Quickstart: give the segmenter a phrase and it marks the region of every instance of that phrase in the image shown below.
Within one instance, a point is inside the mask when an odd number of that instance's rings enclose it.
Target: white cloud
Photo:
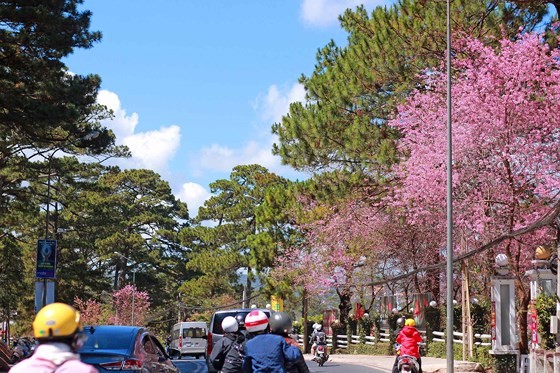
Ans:
[[[151,131],[134,134],[124,138],[123,143],[130,149],[132,156],[132,160],[135,164],[144,168],[155,170],[163,173],[167,173],[167,164],[174,156],[180,144],[180,127],[176,125],[166,127],[162,127],[158,130]]]
[[[271,123],[275,123],[280,121],[284,115],[288,113],[290,104],[294,102],[302,102],[305,98],[305,90],[302,84],[297,83],[283,92],[281,90],[278,86],[274,85],[269,87],[267,95],[261,99],[258,98],[254,106],[255,110],[260,111],[260,116],[265,120]]]
[[[248,164],[259,164],[271,170],[277,169],[280,164],[280,160],[271,154],[272,142],[269,138],[262,142],[250,141],[242,148],[235,149],[225,146],[214,144],[202,150],[200,159],[198,161],[198,166],[207,170],[230,173],[234,166]]]
[[[372,9],[377,6],[390,4],[393,1],[385,0],[303,0],[301,8],[301,17],[305,23],[314,26],[330,26],[338,22],[338,16],[342,14],[348,8],[354,9],[359,5],[363,5],[368,9]]]
[[[139,121],[139,117],[137,113],[127,114],[126,110],[121,106],[121,102],[117,94],[113,92],[105,90],[101,90],[98,94],[98,102],[106,106],[114,112],[114,118],[103,121],[102,124],[113,131],[116,136],[116,143],[120,145],[125,145],[129,147],[131,154],[131,158],[116,160],[116,164],[125,168],[144,168],[153,170],[163,175],[168,172],[168,163],[174,156],[180,145],[181,134],[179,126],[175,125],[167,126],[163,126],[156,130],[152,130],[144,132],[135,132]]]
[[[180,191],[176,195],[181,201],[186,202],[189,210],[189,214],[192,218],[197,215],[199,207],[203,205],[206,200],[211,196],[210,192],[200,185],[192,182],[187,182],[182,185]]]
[[[121,106],[120,99],[116,93],[105,90],[100,90],[97,99],[98,103],[107,106],[107,108],[113,111],[114,115],[113,119],[104,121],[104,125],[111,129],[115,134],[117,138],[117,141],[121,141],[128,136],[133,134],[139,119],[137,113],[133,113],[129,116],[127,116],[126,111]]]
[[[229,173],[235,165],[259,164],[276,173],[283,175],[294,173],[290,168],[282,165],[279,157],[272,155],[272,146],[277,137],[271,134],[270,129],[272,123],[279,122],[284,115],[288,113],[290,103],[305,100],[305,91],[301,84],[296,83],[290,87],[282,89],[275,85],[270,86],[266,94],[258,96],[253,104],[254,109],[265,124],[266,130],[259,134],[258,138],[250,141],[244,146],[236,149],[218,144],[214,144],[203,149],[193,165],[194,172],[201,173],[205,170]]]

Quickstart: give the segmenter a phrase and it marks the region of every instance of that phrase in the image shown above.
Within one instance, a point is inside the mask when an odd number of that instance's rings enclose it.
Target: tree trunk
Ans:
[[[250,266],[247,267],[248,273],[247,271],[246,290],[246,297],[248,304],[249,308],[250,307],[252,292],[252,283],[251,279],[252,275],[252,270]]]
[[[351,298],[352,293],[348,287],[344,287],[341,289],[336,287],[336,291],[339,297],[340,303],[339,302],[340,320],[342,326],[347,326],[348,317],[352,309]]]
[[[303,329],[303,336],[304,334],[303,340],[304,344],[303,349],[305,353],[309,353],[310,349],[309,342],[309,338],[308,315],[308,303],[307,292],[304,288],[302,296],[302,307]]]
[[[517,315],[520,335],[519,342],[519,349],[521,354],[527,354],[529,350],[528,326],[527,317],[528,311],[528,307],[530,303],[530,292],[526,291],[521,283],[518,289],[520,296],[520,303],[518,313]]]

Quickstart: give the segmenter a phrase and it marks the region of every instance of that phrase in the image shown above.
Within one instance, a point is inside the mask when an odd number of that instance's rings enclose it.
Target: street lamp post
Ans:
[[[97,138],[101,132],[94,130],[85,135],[66,144],[61,147],[57,148],[48,155],[47,161],[48,165],[47,182],[47,193],[46,210],[45,227],[44,244],[47,244],[47,240],[49,239],[49,226],[50,214],[51,194],[50,196],[51,182],[52,160],[56,153],[64,148],[75,144],[81,141],[88,141]],[[42,304],[43,308],[46,304],[47,292],[47,278],[43,278]]]
[[[131,324],[134,325],[134,321],[135,301],[135,289],[133,289],[132,294],[131,309],[132,307],[131,314]],[[119,256],[125,259],[126,260],[134,263],[134,261],[120,253],[115,251],[114,254]],[[135,278],[136,270],[132,268],[131,267],[133,278],[133,284],[135,288]]]
[[[447,22],[446,26],[447,30],[447,108],[447,264],[447,322],[446,327],[447,373],[453,373],[454,369],[453,330],[453,289],[453,206],[452,183],[452,117],[451,72],[451,26],[450,15],[451,11],[450,4],[450,0],[447,0]]]

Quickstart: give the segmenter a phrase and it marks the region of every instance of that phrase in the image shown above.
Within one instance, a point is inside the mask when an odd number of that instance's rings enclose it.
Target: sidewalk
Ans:
[[[362,355],[335,354],[329,356],[329,361],[338,362],[363,366],[374,368],[388,372],[391,372],[395,360],[395,356],[384,356]],[[447,360],[445,359],[429,357],[422,357],[422,369],[424,373],[433,373],[431,372],[445,373],[447,366]],[[454,372],[482,372],[476,363],[461,361],[454,361]],[[305,355],[305,359],[310,362],[311,358],[311,355]]]

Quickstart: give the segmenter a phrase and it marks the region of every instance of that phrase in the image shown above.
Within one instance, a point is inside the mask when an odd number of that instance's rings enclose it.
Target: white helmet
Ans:
[[[313,326],[314,329],[318,331],[322,328],[322,325],[318,323],[315,323]]]
[[[253,310],[246,316],[245,321],[245,326],[248,332],[252,333],[262,331],[266,329],[268,325],[268,318],[265,313],[259,310]]]
[[[230,316],[226,316],[228,317],[225,317],[221,324],[223,331],[227,333],[232,333],[237,332],[239,327],[237,321],[234,317]]]

